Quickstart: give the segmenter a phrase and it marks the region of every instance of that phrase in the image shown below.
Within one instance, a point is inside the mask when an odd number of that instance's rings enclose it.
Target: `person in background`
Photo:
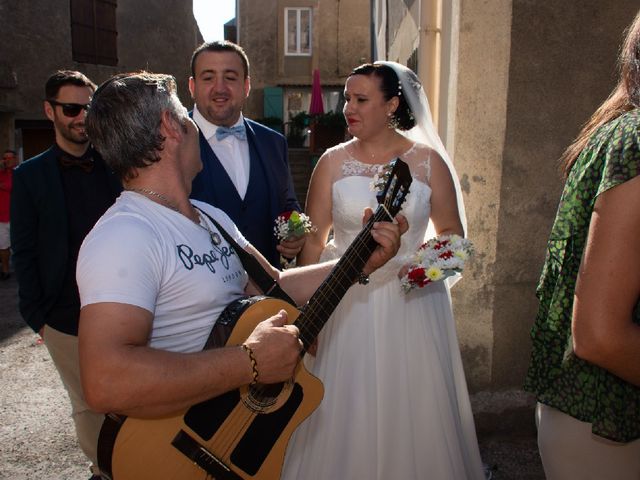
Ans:
[[[399,254],[370,278],[370,285],[351,287],[319,336],[316,358],[304,357],[310,371],[325,383],[324,400],[294,434],[287,451],[283,479],[401,479],[481,480],[484,476],[456,333],[448,284],[442,281],[404,294],[398,278],[411,256],[432,235],[465,234],[465,216],[457,176],[432,123],[426,96],[417,76],[408,68],[395,62],[380,62],[358,66],[346,79],[344,113],[352,139],[324,152],[312,174],[306,210],[317,230],[309,236],[298,259],[301,266],[340,257],[357,234],[361,209],[376,206],[376,193],[370,186],[380,167],[399,157],[409,166],[413,180],[403,209],[411,228],[403,237]],[[334,238],[327,242],[331,230]]]
[[[10,279],[10,200],[12,185],[13,170],[17,163],[17,157],[15,151],[8,149],[3,152],[2,162],[0,165],[0,264],[1,268],[0,273],[0,280],[5,280]]]
[[[194,178],[191,198],[204,201],[221,209],[227,213],[250,243],[258,249],[273,266],[280,267],[280,256],[287,259],[294,259],[304,245],[305,237],[296,237],[278,242],[274,234],[275,219],[282,213],[301,210],[295,194],[288,161],[288,145],[283,135],[243,116],[242,111],[244,102],[250,91],[249,61],[243,49],[234,43],[226,41],[203,44],[194,51],[191,61],[192,75],[189,80],[189,89],[195,102],[192,116],[200,131],[200,147],[203,170]]]
[[[53,124],[55,132],[55,144],[45,152],[23,163],[15,169],[11,206],[11,240],[14,266],[18,284],[19,309],[24,320],[43,339],[70,398],[73,418],[80,447],[92,463],[92,469],[97,478],[96,441],[104,416],[91,411],[87,406],[80,385],[77,336],[80,304],[75,275],[77,257],[82,241],[98,219],[115,200],[121,188],[118,180],[105,165],[101,157],[89,143],[84,124],[88,107],[96,85],[83,74],[76,71],[62,70],[51,75],[45,85],[44,113]]]
[[[598,479],[637,480],[640,476],[640,252],[637,245],[640,234],[640,129],[640,11],[627,32],[619,57],[620,79],[609,98],[603,102],[562,157],[565,176],[565,184],[549,239],[546,259],[537,290],[540,305],[531,333],[533,346],[525,388],[537,396],[536,420],[538,428],[538,445],[547,480],[594,480]]]

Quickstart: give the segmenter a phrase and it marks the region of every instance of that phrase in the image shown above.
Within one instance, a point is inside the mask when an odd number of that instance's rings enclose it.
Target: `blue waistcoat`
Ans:
[[[201,132],[200,135],[200,146],[203,168],[193,181],[191,197],[208,203],[225,211],[248,241],[262,253],[273,266],[279,266],[279,254],[276,249],[277,242],[274,232],[275,217],[286,211],[301,209],[295,195],[288,163],[287,143],[282,135],[253,121],[245,119],[250,157],[250,172],[247,193],[242,200],[229,176]]]

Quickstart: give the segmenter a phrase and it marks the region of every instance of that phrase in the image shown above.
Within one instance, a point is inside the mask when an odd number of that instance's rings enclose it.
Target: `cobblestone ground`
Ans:
[[[89,476],[88,465],[76,443],[66,395],[45,346],[37,344],[37,336],[23,323],[17,311],[15,278],[0,283],[0,479],[13,480],[86,480]],[[529,428],[518,432],[480,432],[480,445],[483,459],[493,470],[493,480],[544,480],[534,438]]]

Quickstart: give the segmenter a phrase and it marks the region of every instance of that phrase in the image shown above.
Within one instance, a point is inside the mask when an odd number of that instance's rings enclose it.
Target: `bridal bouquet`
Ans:
[[[287,239],[294,236],[299,237],[307,233],[311,232],[315,229],[309,217],[303,213],[295,211],[289,211],[283,213],[276,218],[275,223],[274,232],[279,241]]]
[[[453,234],[439,236],[428,241],[420,246],[412,258],[408,271],[400,280],[402,288],[406,294],[415,288],[421,288],[430,283],[438,281],[462,272],[465,262],[473,252],[473,247],[470,241],[458,235]]]

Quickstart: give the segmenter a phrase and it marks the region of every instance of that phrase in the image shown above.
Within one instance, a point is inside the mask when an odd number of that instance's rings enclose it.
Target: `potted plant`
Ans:
[[[326,113],[315,115],[311,117],[310,128],[311,132],[310,143],[310,151],[315,152],[325,150],[344,141],[345,137],[346,122],[341,112],[336,112],[330,111]]]
[[[304,141],[306,136],[306,132],[309,126],[309,116],[307,112],[302,111],[290,117],[290,119],[287,123],[288,128],[287,139],[289,147],[295,148],[299,148],[303,147]]]
[[[256,119],[255,121],[272,129],[281,133],[283,133],[283,124],[282,120],[278,117],[263,117],[265,118]]]

